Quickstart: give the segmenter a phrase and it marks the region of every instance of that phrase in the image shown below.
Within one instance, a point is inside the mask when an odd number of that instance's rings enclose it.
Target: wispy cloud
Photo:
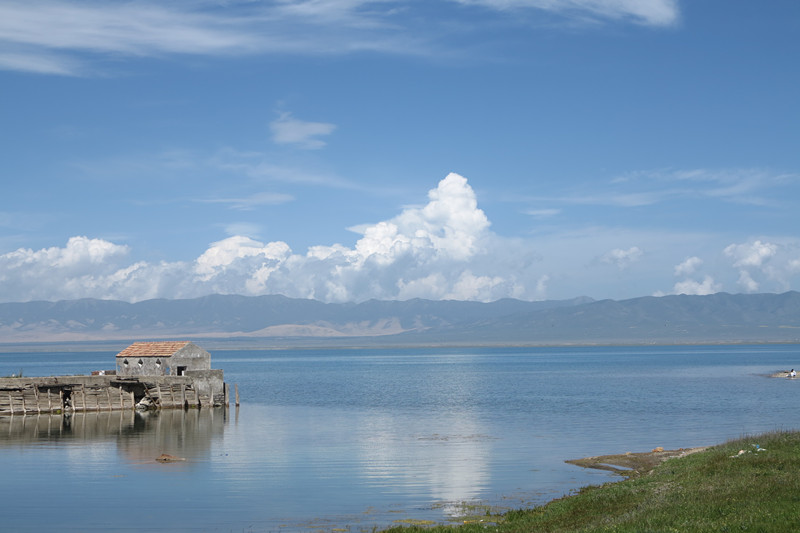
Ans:
[[[275,163],[266,153],[256,152],[239,152],[235,150],[226,150],[218,152],[207,164],[209,167],[245,176],[257,182],[282,182],[296,184],[315,185],[343,189],[358,189],[360,186],[337,175],[328,171],[315,169],[308,165],[304,166],[293,164]]]
[[[224,226],[225,233],[229,236],[243,236],[254,239],[259,238],[263,228],[256,224],[245,222],[234,222]]]
[[[762,206],[783,203],[787,197],[794,197],[800,183],[800,174],[774,172],[761,169],[725,169],[719,170],[692,169],[688,170],[654,170],[631,172],[614,178],[606,182],[596,181],[581,184],[574,195],[569,192],[547,196],[524,198],[526,202],[549,205],[548,210],[556,210],[569,205],[585,205],[630,208],[642,207],[676,201],[692,201],[703,200]],[[533,209],[528,212],[534,214],[537,210]]]
[[[184,7],[166,7],[152,3],[42,2],[31,3],[10,1],[0,4],[0,43],[9,51],[0,67],[56,74],[81,74],[90,70],[81,54],[89,53],[111,56],[153,56],[171,53],[211,54],[242,53],[256,49],[259,43],[253,34],[235,31],[241,23],[234,19],[228,19]]]
[[[462,4],[479,5],[498,10],[537,9],[557,13],[566,16],[574,16],[602,20],[616,20],[620,19],[629,20],[639,24],[651,26],[668,26],[674,24],[679,18],[678,0],[454,0]]]
[[[265,150],[241,150],[227,146],[209,154],[194,150],[174,149],[157,153],[138,153],[123,156],[111,155],[94,159],[72,160],[68,164],[71,168],[80,172],[83,179],[91,179],[97,182],[124,181],[142,183],[145,179],[152,183],[175,184],[191,180],[194,191],[204,187],[212,187],[212,192],[198,192],[188,197],[191,201],[213,203],[226,203],[238,209],[245,209],[249,206],[284,203],[294,199],[284,193],[266,192],[251,194],[229,192],[224,196],[214,196],[214,185],[222,175],[248,187],[247,191],[271,189],[270,182],[329,187],[339,189],[357,189],[362,187],[325,168],[316,168],[313,158],[293,159]],[[184,190],[179,194],[170,193],[171,201],[188,198]],[[150,201],[159,197],[149,189],[146,194]]]
[[[615,179],[613,183],[619,184],[623,183],[632,188],[650,188],[649,194],[660,195],[665,199],[674,198],[694,198],[701,197],[735,203],[765,205],[771,202],[770,194],[776,190],[780,190],[800,184],[800,174],[784,173],[755,168],[742,168],[740,169],[700,169],[678,170],[655,170],[630,173]]]
[[[236,210],[248,211],[264,205],[278,205],[290,202],[294,200],[293,196],[289,194],[262,192],[247,196],[236,198],[203,198],[195,199],[196,202],[214,204],[225,204]]]
[[[98,2],[90,0],[23,2],[11,0],[0,4],[0,43],[5,52],[0,56],[0,68],[55,74],[83,75],[92,72],[92,61],[100,57],[153,57],[171,54],[218,55],[241,55],[257,53],[333,54],[364,50],[375,50],[412,54],[418,48],[388,23],[393,12],[377,8],[386,2],[371,0],[311,0],[296,2],[253,2],[233,0],[222,5],[211,2],[175,2],[168,4],[153,1],[117,3]]]
[[[93,0],[29,1],[5,0],[0,6],[0,69],[59,75],[87,75],[95,73],[100,60],[168,56],[178,54],[213,56],[258,54],[296,54],[329,55],[367,51],[405,55],[428,55],[442,52],[442,28],[433,29],[424,23],[426,4],[408,0],[310,0],[253,2],[244,0],[161,3],[150,0],[135,2],[102,2]],[[460,20],[459,28],[478,31],[481,27],[465,15],[464,4],[478,5],[499,14],[511,8],[558,14],[570,18],[610,21],[618,20],[653,26],[671,25],[678,17],[677,0],[436,0],[437,9],[446,9],[450,18]]]
[[[525,211],[525,213],[533,217],[538,219],[542,219],[552,217],[557,215],[561,213],[561,209],[551,208],[544,208],[540,209],[530,209]]]
[[[276,144],[289,145],[293,145],[305,149],[319,149],[327,145],[320,137],[329,135],[336,129],[336,125],[330,123],[306,121],[294,118],[289,112],[282,112],[279,117],[270,123],[270,129],[272,133],[272,139]]]

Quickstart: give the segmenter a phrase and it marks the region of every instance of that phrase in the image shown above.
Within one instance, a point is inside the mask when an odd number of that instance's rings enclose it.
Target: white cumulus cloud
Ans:
[[[747,292],[757,292],[761,285],[754,277],[763,275],[769,278],[773,278],[778,275],[775,269],[767,263],[778,253],[779,246],[775,244],[756,240],[752,242],[737,244],[731,244],[724,249],[724,254],[733,259],[733,266],[739,269],[739,278],[738,283],[741,288]]]
[[[101,239],[92,239],[82,236],[69,238],[65,248],[51,247],[35,251],[30,249],[22,248],[0,256],[0,286],[6,300],[16,300],[53,299],[53,295],[63,298],[79,298],[88,295],[83,292],[84,287],[90,288],[90,296],[114,282],[113,276],[129,252],[128,247],[115,244]]]
[[[372,298],[401,299],[416,297],[487,301],[509,296],[534,298],[543,289],[533,280],[529,291],[517,272],[498,267],[504,241],[489,231],[489,222],[466,179],[456,174],[449,174],[429,194],[425,205],[407,207],[391,219],[360,227],[361,236],[352,248],[340,244],[312,246],[305,254],[294,253],[286,242],[278,241],[264,243],[247,236],[235,235],[213,243],[193,261],[126,264],[129,248],[103,240],[75,237],[63,248],[55,247],[37,251],[22,249],[0,256],[0,289],[5,299],[12,301],[90,297],[136,301],[154,297],[183,298],[213,293],[254,295],[273,293],[325,301],[360,301]]]
[[[751,267],[761,267],[765,262],[775,255],[778,249],[777,245],[756,240],[750,243],[736,244],[732,244],[725,248],[724,253],[735,260],[734,266],[746,268]]]
[[[603,255],[600,259],[602,262],[616,265],[618,268],[623,269],[640,260],[643,254],[642,250],[638,246],[634,246],[626,250],[617,248],[610,251]]]
[[[701,281],[691,278],[697,271],[704,261],[695,255],[687,258],[682,262],[674,267],[674,275],[677,277],[684,277],[686,278],[674,284],[672,294],[699,295],[706,295],[718,292],[722,289],[722,284],[716,282],[712,276],[705,275]],[[663,293],[658,293],[658,295],[663,295]]]
[[[716,293],[721,290],[721,285],[715,282],[713,278],[706,275],[702,281],[698,281],[691,279],[684,280],[675,284],[673,290],[673,294],[700,295],[707,295]]]
[[[675,266],[674,272],[675,276],[688,276],[694,273],[700,265],[702,265],[703,261],[701,258],[694,256],[688,258],[680,264]]]

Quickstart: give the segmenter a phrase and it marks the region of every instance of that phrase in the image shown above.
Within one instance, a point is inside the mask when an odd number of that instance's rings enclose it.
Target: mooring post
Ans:
[[[239,395],[238,384],[236,384],[234,385],[235,391],[235,406],[238,407],[239,405]]]

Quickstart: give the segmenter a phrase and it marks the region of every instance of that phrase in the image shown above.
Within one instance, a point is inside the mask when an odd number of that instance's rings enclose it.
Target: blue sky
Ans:
[[[648,295],[800,290],[800,237],[797,210],[800,193],[800,4],[793,0],[424,0],[227,0],[187,2],[5,1],[0,6],[0,173],[4,185],[0,210],[0,301],[53,300],[86,297],[130,300],[193,297],[211,293],[279,294],[330,301],[413,298],[491,300],[500,298],[557,299],[581,296],[620,299]]]

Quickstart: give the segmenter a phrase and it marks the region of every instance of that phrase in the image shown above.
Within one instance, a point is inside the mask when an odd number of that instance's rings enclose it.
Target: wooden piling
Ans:
[[[36,399],[36,408],[35,412],[38,414],[41,413],[41,408],[39,394],[38,388],[34,385],[33,387],[35,399]]]
[[[234,385],[235,391],[235,406],[238,407],[239,405],[239,395],[238,384],[236,384]]]

